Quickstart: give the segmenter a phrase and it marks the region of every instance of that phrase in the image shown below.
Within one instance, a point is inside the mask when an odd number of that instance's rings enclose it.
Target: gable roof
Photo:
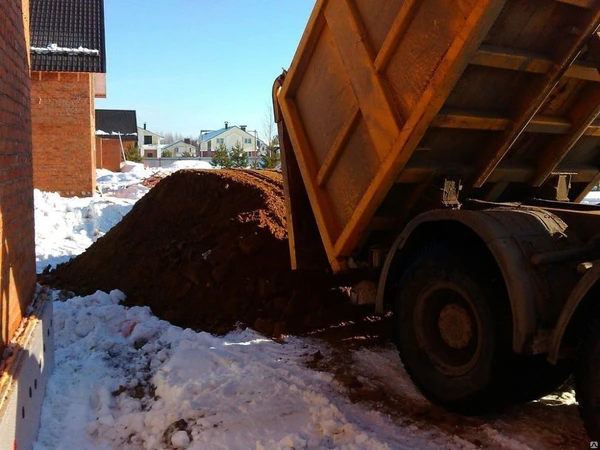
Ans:
[[[119,139],[119,132],[124,140],[137,140],[137,125],[136,110],[107,110],[97,109],[95,115],[96,135],[101,136],[104,138],[110,138]]]
[[[154,135],[158,137],[162,138],[163,136],[159,134],[146,129],[138,126],[137,128],[138,132],[138,136],[140,134],[149,134]]]
[[[235,128],[251,137],[255,137],[254,136],[246,131],[242,130],[240,127],[236,126],[230,126],[226,128],[224,128],[206,133],[201,136],[201,142],[205,142],[210,140],[216,137],[225,132]]]
[[[175,142],[170,144],[166,144],[163,148],[164,149],[166,149],[170,147],[174,146],[178,144],[189,145],[195,148],[195,147],[193,144],[189,143],[187,143],[183,140],[179,140]]]
[[[31,71],[74,72],[106,73],[105,37],[104,16],[104,0],[30,0],[31,60]]]

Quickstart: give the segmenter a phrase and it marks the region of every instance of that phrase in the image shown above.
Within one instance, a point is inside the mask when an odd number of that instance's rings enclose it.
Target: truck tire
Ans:
[[[600,318],[592,321],[589,331],[587,332],[581,345],[575,373],[575,380],[576,396],[579,406],[579,412],[589,438],[593,441],[600,441]]]
[[[485,258],[461,257],[458,249],[454,251],[436,246],[423,249],[404,273],[399,286],[394,305],[397,346],[406,371],[417,386],[429,399],[450,409],[465,414],[478,414],[493,411],[512,404],[540,397],[560,386],[569,376],[568,368],[552,366],[538,357],[524,357],[513,353],[512,346],[512,317],[504,283],[498,271],[486,265]]]

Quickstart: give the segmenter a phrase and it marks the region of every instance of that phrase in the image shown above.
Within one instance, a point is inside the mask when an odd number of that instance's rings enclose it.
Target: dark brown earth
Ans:
[[[588,448],[588,442],[578,417],[576,405],[554,404],[548,400],[519,405],[509,411],[485,417],[463,417],[402,392],[395,384],[410,383],[398,360],[398,371],[392,374],[384,367],[379,372],[356,363],[355,354],[364,349],[398,359],[390,348],[392,321],[391,315],[371,316],[372,306],[357,308],[348,302],[346,280],[326,273],[292,273],[290,266],[281,174],[276,172],[223,170],[214,171],[184,170],[162,179],[154,177],[145,183],[152,189],[121,222],[83,254],[40,278],[41,283],[83,294],[118,288],[126,292],[128,305],[149,305],[156,315],[180,326],[222,334],[238,326],[250,326],[268,335],[277,336],[281,333],[307,334],[324,345],[322,350],[307,356],[307,366],[317,370],[331,372],[336,382],[346,389],[349,400],[373,406],[403,427],[430,425],[440,432],[457,435],[477,448],[545,448],[554,450]]]
[[[347,290],[340,287],[342,281],[324,272],[297,273],[291,271],[281,173],[272,171],[229,170],[181,170],[159,181],[150,179],[151,191],[137,203],[122,221],[81,255],[40,277],[40,283],[86,295],[101,290],[121,289],[127,296],[126,305],[148,305],[157,316],[177,325],[222,335],[237,326],[250,326],[268,335],[277,336],[283,333],[300,333],[360,314],[360,310],[349,304]]]

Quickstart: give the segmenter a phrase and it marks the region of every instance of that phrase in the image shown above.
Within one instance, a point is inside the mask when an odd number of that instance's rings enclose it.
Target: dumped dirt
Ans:
[[[117,225],[90,247],[85,253],[39,277],[39,282],[85,295],[101,290],[121,289],[127,296],[126,304],[150,306],[155,315],[177,325],[218,334],[224,334],[239,325],[250,326],[267,335],[277,336],[283,333],[301,333],[356,316],[361,311],[348,302],[348,291],[339,287],[342,281],[324,272],[301,273],[291,272],[290,267],[282,179],[280,172],[241,170],[182,170],[171,175],[156,184]]]

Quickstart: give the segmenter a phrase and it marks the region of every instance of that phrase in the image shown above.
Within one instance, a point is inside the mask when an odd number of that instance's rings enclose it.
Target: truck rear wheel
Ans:
[[[579,407],[579,412],[589,437],[593,441],[600,441],[600,320],[594,320],[582,344],[575,374],[576,394]]]
[[[492,411],[516,402],[538,398],[562,384],[568,376],[568,371],[549,365],[534,364],[534,359],[515,355],[512,349],[512,319],[505,287],[500,275],[486,265],[484,258],[461,258],[458,251],[452,252],[443,248],[426,248],[405,272],[400,284],[395,301],[395,320],[397,344],[401,358],[411,379],[429,399],[461,413],[474,414]]]

